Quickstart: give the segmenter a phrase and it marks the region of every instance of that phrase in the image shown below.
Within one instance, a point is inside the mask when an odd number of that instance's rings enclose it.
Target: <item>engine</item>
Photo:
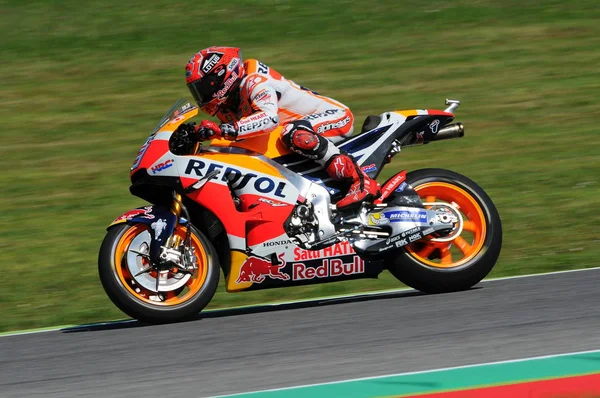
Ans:
[[[296,206],[284,225],[285,230],[290,237],[293,243],[305,249],[310,249],[314,243],[319,240],[319,223],[314,211],[314,206],[310,203],[305,204],[301,203]]]

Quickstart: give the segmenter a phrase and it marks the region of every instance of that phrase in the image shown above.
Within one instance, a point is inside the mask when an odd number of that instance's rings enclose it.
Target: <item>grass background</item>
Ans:
[[[596,1],[463,0],[447,1],[376,1],[249,0],[184,2],[156,0],[134,1],[32,1],[0,0],[0,119],[4,127],[0,130],[0,267],[4,282],[0,290],[0,331],[123,318],[104,293],[97,277],[96,256],[107,224],[123,212],[144,202],[129,195],[128,169],[148,133],[177,97],[188,96],[182,68],[193,53],[210,45],[241,46],[245,57],[258,58],[291,79],[343,102],[352,108],[359,124],[365,116],[395,109],[444,108],[444,98],[457,98],[463,102],[456,114],[467,130],[464,138],[407,150],[395,158],[382,177],[401,168],[443,167],[465,174],[485,188],[498,207],[504,225],[504,247],[492,277],[597,266],[600,242],[598,202],[600,171],[598,123],[600,119],[600,9]],[[380,279],[228,295],[221,286],[209,308],[309,296],[398,287],[399,283],[385,272]]]

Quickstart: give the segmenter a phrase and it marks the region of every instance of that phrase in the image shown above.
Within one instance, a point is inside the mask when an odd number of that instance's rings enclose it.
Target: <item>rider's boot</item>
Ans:
[[[364,173],[350,156],[340,153],[339,148],[325,138],[315,133],[313,127],[308,120],[298,120],[289,123],[282,128],[281,137],[283,143],[293,151],[314,160],[325,168],[330,177],[336,180],[348,181],[353,182],[346,196],[336,203],[338,209],[349,210],[364,201],[371,200],[380,195],[380,185]]]
[[[352,184],[346,196],[336,203],[336,207],[340,210],[349,210],[363,202],[372,200],[380,196],[380,185],[373,179],[364,173],[357,164],[352,157],[344,154],[336,154],[330,158],[326,165],[326,170],[330,177],[336,180],[344,180],[351,181]]]

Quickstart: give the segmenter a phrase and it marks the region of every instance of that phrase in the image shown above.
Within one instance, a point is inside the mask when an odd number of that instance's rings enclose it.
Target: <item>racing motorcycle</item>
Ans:
[[[151,204],[125,212],[109,225],[99,253],[99,275],[106,293],[117,307],[131,317],[150,323],[174,322],[194,317],[207,305],[215,293],[222,270],[227,292],[235,292],[364,278],[376,278],[385,268],[406,285],[428,294],[468,289],[484,278],[496,263],[502,244],[501,220],[492,200],[475,182],[456,172],[435,168],[398,172],[382,184],[382,195],[371,203],[364,202],[350,211],[338,211],[334,203],[344,196],[349,186],[329,178],[324,169],[312,161],[288,150],[279,140],[279,132],[240,141],[212,140],[207,146],[196,142],[183,152],[173,150],[178,126],[198,114],[198,107],[179,99],[165,115],[140,149],[130,171],[130,192]],[[367,117],[360,133],[337,144],[344,151],[353,156],[363,171],[375,179],[386,165],[403,148],[464,136],[462,123],[452,123],[460,101],[446,100],[446,110],[413,110],[395,111]]]

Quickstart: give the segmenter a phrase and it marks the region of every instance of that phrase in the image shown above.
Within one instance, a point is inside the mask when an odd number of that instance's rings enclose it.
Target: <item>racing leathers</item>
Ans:
[[[380,195],[380,188],[377,182],[366,175],[351,157],[341,152],[334,144],[352,133],[354,118],[350,110],[344,105],[332,99],[318,94],[287,79],[271,68],[257,60],[249,59],[244,62],[245,75],[240,84],[239,88],[215,114],[221,122],[220,132],[223,137],[236,140],[249,138],[268,133],[281,125],[281,141],[293,151],[311,159],[323,166],[332,179],[346,180],[352,183],[347,195],[336,203],[338,209],[350,208],[365,200],[370,200]]]

